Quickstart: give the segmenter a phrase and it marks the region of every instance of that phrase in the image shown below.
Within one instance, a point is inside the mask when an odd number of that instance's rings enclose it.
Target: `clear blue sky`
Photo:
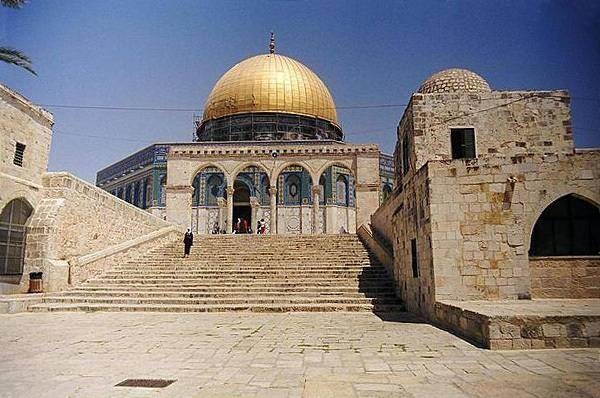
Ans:
[[[221,75],[241,59],[267,51],[269,31],[275,30],[278,52],[300,60],[322,78],[331,91],[338,106],[393,104],[405,104],[422,81],[436,71],[451,67],[465,67],[482,75],[494,89],[568,89],[572,96],[572,115],[577,147],[600,146],[600,2],[579,0],[477,1],[237,1],[66,0],[56,1],[32,0],[21,10],[0,9],[0,44],[19,48],[33,59],[38,78],[17,67],[0,64],[0,80],[37,103],[197,109],[196,114],[200,114],[209,91]],[[48,107],[56,116],[49,170],[67,170],[92,182],[98,170],[153,142],[191,141],[193,112],[155,112],[64,109]],[[394,151],[395,129],[404,107],[343,110],[338,112],[348,142],[377,143],[385,153]]]

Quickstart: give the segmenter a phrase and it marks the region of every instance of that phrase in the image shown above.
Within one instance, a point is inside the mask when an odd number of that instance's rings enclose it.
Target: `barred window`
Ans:
[[[17,142],[15,148],[15,152],[14,156],[13,163],[18,166],[23,166],[23,163],[24,151],[27,145]]]

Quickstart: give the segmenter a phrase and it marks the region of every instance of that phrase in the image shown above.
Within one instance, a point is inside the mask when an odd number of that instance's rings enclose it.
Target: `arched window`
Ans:
[[[160,180],[160,189],[159,202],[159,206],[165,206],[166,204],[166,194],[167,176],[163,175]]]
[[[145,207],[146,208],[148,208],[152,206],[153,198],[153,192],[152,181],[149,179],[147,179],[146,182]]]
[[[219,196],[223,196],[224,184],[223,178],[217,174],[213,174],[209,176],[206,183],[207,187],[206,198],[206,206],[217,206],[217,199]]]
[[[534,256],[558,256],[581,255],[597,255],[600,251],[600,212],[598,207],[586,201],[571,195],[567,195],[555,201],[544,210],[535,225],[532,234],[529,255]]]
[[[286,204],[297,205],[301,204],[301,180],[299,176],[295,174],[291,174],[287,176],[285,183],[285,192],[286,196],[285,201]]]
[[[392,187],[388,184],[384,184],[382,190],[382,200],[385,201],[388,199],[392,192]]]
[[[348,180],[343,174],[339,174],[336,180],[336,203],[339,205],[348,206]]]
[[[22,274],[25,254],[26,228],[25,225],[33,210],[31,206],[24,200],[20,199],[14,199],[5,206],[0,215],[0,275],[17,275]]]
[[[132,187],[131,185],[127,185],[125,188],[125,196],[124,200],[129,203],[131,203],[131,197]]]
[[[324,203],[325,205],[325,191],[326,181],[325,174],[322,174],[320,178],[319,179],[319,203],[323,205]]]

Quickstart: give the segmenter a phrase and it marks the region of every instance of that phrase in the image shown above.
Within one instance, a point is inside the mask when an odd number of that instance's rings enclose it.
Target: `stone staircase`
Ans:
[[[368,252],[356,235],[285,236],[281,235],[212,235],[197,237],[190,257],[182,259],[182,244],[177,242],[152,250],[137,260],[118,265],[100,277],[88,281],[66,292],[46,295],[41,304],[29,306],[31,311],[150,311],[195,312],[249,311],[258,312],[322,311],[355,311],[394,312],[403,311],[404,307],[395,295],[393,283],[386,271]]]

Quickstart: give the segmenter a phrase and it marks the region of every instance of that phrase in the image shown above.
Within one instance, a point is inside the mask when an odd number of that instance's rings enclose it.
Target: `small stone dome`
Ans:
[[[464,92],[471,93],[492,92],[489,84],[479,75],[471,71],[465,69],[451,68],[435,73],[423,82],[418,90],[418,93],[428,94],[431,93],[441,93]]]

